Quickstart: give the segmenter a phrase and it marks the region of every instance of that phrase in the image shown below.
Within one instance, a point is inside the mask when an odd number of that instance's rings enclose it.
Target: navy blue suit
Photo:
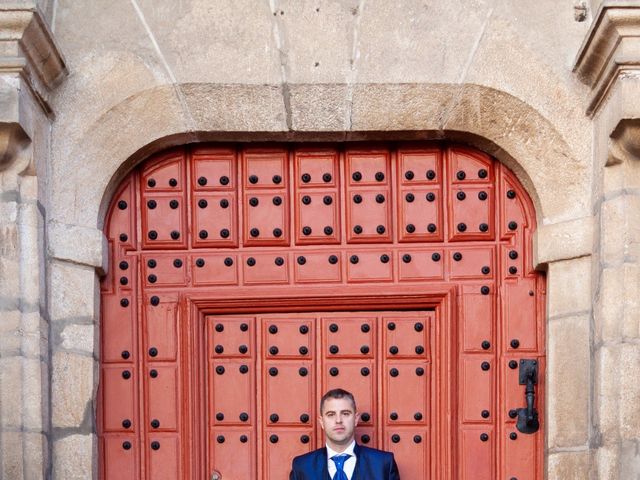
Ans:
[[[370,448],[356,444],[354,450],[356,458],[356,464],[352,480],[400,480],[398,469],[394,457],[392,453]],[[292,469],[289,480],[326,480],[330,479],[327,466],[327,452],[326,448],[322,448],[294,458],[292,464]]]

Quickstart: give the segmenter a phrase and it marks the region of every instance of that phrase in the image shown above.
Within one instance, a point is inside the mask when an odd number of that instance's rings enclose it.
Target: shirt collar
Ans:
[[[348,447],[342,452],[337,452],[332,449],[326,443],[327,454],[327,458],[331,458],[336,455],[344,454],[348,454],[352,456],[353,457],[355,457],[354,449],[356,444],[355,439],[354,439]]]

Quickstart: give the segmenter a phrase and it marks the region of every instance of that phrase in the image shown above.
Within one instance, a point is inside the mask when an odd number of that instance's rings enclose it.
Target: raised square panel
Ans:
[[[257,245],[288,245],[288,235],[289,215],[287,198],[282,192],[258,193],[251,192],[244,195],[244,242],[246,246]]]
[[[288,425],[298,425],[306,423],[312,424],[317,408],[314,404],[314,378],[313,363],[309,361],[301,361],[264,361],[262,377],[265,383],[265,400],[263,414],[263,422],[271,426]],[[308,422],[304,422],[303,418],[309,418]]]
[[[391,251],[383,250],[372,251],[366,250],[353,253],[346,258],[347,266],[347,278],[350,283],[365,282],[387,282],[393,280],[393,255]]]
[[[529,226],[527,220],[525,209],[523,204],[524,198],[524,194],[522,190],[514,186],[514,182],[509,179],[505,173],[501,183],[500,195],[503,197],[499,203],[501,209],[500,214],[500,221],[499,232],[502,239],[506,239],[517,234]]]
[[[503,319],[505,327],[506,337],[506,343],[505,348],[510,350],[527,351],[536,351],[538,347],[537,334],[538,330],[537,319],[536,296],[535,297],[536,285],[536,279],[533,277],[520,279],[515,282],[511,281],[505,282],[503,299],[504,305],[504,312]]]
[[[210,356],[217,357],[246,357],[248,361],[254,352],[255,317],[227,317],[211,316],[207,317],[208,333],[208,338],[212,340],[208,345],[208,351]]]
[[[236,285],[238,282],[238,268],[236,255],[220,254],[207,254],[203,253],[191,256],[192,267],[191,268],[194,286],[221,285]]]
[[[382,188],[377,190],[352,190],[348,193],[347,220],[347,236],[349,243],[355,243],[374,242],[378,243],[391,241],[390,196],[388,190]]]
[[[518,431],[515,426],[511,426],[506,432],[502,440],[503,441],[504,463],[503,468],[504,474],[502,478],[524,480],[536,480],[544,476],[539,472],[539,467],[542,463],[538,461],[539,453],[538,454],[539,436],[544,434],[542,431],[532,435],[523,434]],[[514,440],[509,437],[514,432],[518,437]]]
[[[494,180],[494,172],[493,161],[489,156],[477,151],[472,152],[464,149],[454,148],[450,150],[449,167],[449,177],[451,182],[455,184],[462,183],[492,183]]]
[[[243,153],[243,183],[245,190],[252,189],[261,189],[265,188],[274,189],[282,189],[286,188],[287,182],[286,168],[288,155],[286,150],[282,149],[267,150],[249,149]]]
[[[342,388],[351,392],[354,396],[357,402],[358,411],[362,414],[367,413],[372,416],[375,415],[374,401],[377,397],[377,373],[374,360],[346,360],[334,358],[324,358],[322,365],[322,392],[337,388]]]
[[[461,305],[462,313],[461,324],[462,328],[461,332],[464,351],[474,351],[479,352],[487,350],[493,351],[494,345],[494,325],[495,319],[494,310],[495,295],[484,295],[481,291],[482,286],[474,285],[462,285]]]
[[[397,464],[399,469],[400,478],[415,479],[429,478],[428,473],[430,470],[429,457],[431,446],[428,429],[422,428],[412,428],[402,427],[398,428],[388,427],[385,433],[385,442],[384,449],[393,452]]]
[[[417,149],[413,150],[401,150],[398,151],[398,160],[399,166],[398,177],[401,184],[407,185],[430,184],[437,184],[441,183],[442,176],[441,165],[441,153],[440,149],[426,150]]]
[[[216,359],[209,362],[209,391],[210,405],[209,420],[212,425],[252,425],[256,423],[255,414],[255,379],[254,364],[251,359],[244,360]]]
[[[146,404],[147,412],[146,418],[149,423],[153,420],[157,420],[161,423],[157,431],[174,431],[179,428],[178,419],[179,391],[180,392],[179,384],[178,370],[175,364],[165,365],[152,363],[147,365],[145,382],[147,386]]]
[[[484,248],[462,248],[450,250],[447,253],[449,264],[450,279],[481,279],[485,278],[490,279],[494,278],[494,247]]]
[[[460,429],[459,460],[461,480],[496,480],[494,462],[496,440],[492,426],[487,425],[485,426],[465,426]]]
[[[141,187],[144,192],[182,192],[186,190],[186,174],[184,158],[182,152],[170,151],[154,161],[145,165],[141,175]]]
[[[340,252],[333,253],[325,251],[323,252],[308,252],[306,251],[296,257],[294,264],[294,274],[296,283],[319,283],[340,282],[342,278],[341,269],[342,258]]]
[[[192,243],[194,247],[230,247],[237,246],[238,241],[236,216],[236,198],[235,193],[195,193],[192,207],[193,227]]]
[[[431,371],[429,364],[425,362],[405,362],[388,361],[385,364],[384,393],[385,402],[384,415],[387,430],[392,429],[396,425],[413,425],[429,423],[429,402]],[[421,419],[416,422],[416,418]]]
[[[400,281],[411,281],[434,280],[444,279],[444,262],[442,250],[417,250],[409,249],[398,253],[399,275]]]
[[[193,188],[195,191],[202,190],[231,190],[235,189],[235,152],[230,149],[196,149],[192,155],[192,176]]]
[[[289,478],[290,471],[293,458],[308,452],[315,448],[312,440],[313,432],[311,429],[288,429],[266,428],[263,435],[264,457],[264,479],[285,479]]]
[[[296,179],[295,183],[298,188],[313,187],[336,187],[338,184],[338,164],[337,166],[338,155],[335,150],[331,150],[321,151],[296,151],[295,156],[295,167]]]
[[[280,284],[289,282],[288,263],[288,257],[275,254],[262,254],[256,253],[254,254],[248,254],[243,257],[243,278],[245,284]]]
[[[175,255],[164,255],[160,254],[142,255],[142,262],[143,278],[145,287],[182,286],[186,285],[187,281],[186,274],[186,255],[176,253]]]
[[[301,244],[318,244],[339,243],[340,235],[338,201],[337,194],[333,192],[317,192],[303,191],[297,194],[295,211],[296,215],[296,243]]]
[[[136,227],[138,212],[135,199],[136,195],[133,180],[128,180],[120,189],[114,197],[110,214],[108,215],[109,221],[106,231],[108,237],[115,247],[113,251],[117,251],[121,248],[132,249],[136,248],[136,244],[137,231]]]
[[[522,247],[518,245],[501,245],[500,249],[502,261],[501,264],[503,268],[503,276],[509,279],[516,279],[527,273],[524,270],[524,256]]]
[[[486,419],[481,415],[483,411],[495,412],[493,397],[493,385],[497,367],[491,355],[469,354],[467,355],[461,355],[460,362],[461,376],[460,380],[459,403],[461,406],[461,420],[464,422],[491,422],[490,417]]]
[[[153,193],[143,195],[141,208],[143,249],[172,248],[186,248],[188,232],[186,227],[187,220],[185,194],[177,192],[173,194],[169,193],[158,194]]]
[[[121,480],[124,478],[135,478],[138,471],[138,451],[136,437],[132,435],[118,435],[106,434],[101,441],[102,449],[104,472],[103,480]]]
[[[376,317],[356,317],[350,316],[345,318],[338,316],[333,316],[322,318],[322,327],[323,337],[322,341],[323,355],[329,358],[351,357],[362,358],[372,358],[376,352],[375,332],[376,326]]]
[[[257,478],[256,473],[256,436],[253,429],[243,428],[238,427],[232,428],[224,427],[226,428],[216,428],[211,431],[209,441],[211,456],[209,472],[217,471],[221,475],[222,479],[250,479]]]
[[[452,241],[467,240],[489,240],[495,238],[494,201],[493,187],[488,185],[479,187],[472,186],[451,187],[449,195],[449,236]]]
[[[347,165],[347,183],[352,186],[375,185],[387,185],[390,181],[389,174],[390,170],[389,166],[390,162],[389,151],[372,151],[365,152],[348,151],[346,155]]]
[[[124,431],[123,421],[127,420],[131,421],[131,431],[136,430],[136,410],[134,402],[137,383],[135,372],[129,365],[113,365],[103,367],[102,372],[102,387],[103,404],[109,407],[103,411],[103,427],[105,431]]]
[[[309,358],[313,355],[314,335],[314,331],[313,318],[298,317],[293,316],[291,317],[267,317],[262,320],[262,331],[265,358],[273,359]]]
[[[439,185],[431,188],[405,188],[401,190],[398,202],[400,210],[399,240],[403,242],[422,241],[442,241],[444,237],[444,229],[442,203],[442,196]]]
[[[384,334],[384,338],[383,349],[387,358],[419,358],[428,361],[430,356],[430,331],[433,325],[433,316],[428,312],[423,314],[387,315],[383,316]]]
[[[152,448],[148,448],[148,458],[149,478],[156,480],[173,480],[181,478],[180,459],[180,439],[178,435],[174,434],[150,434],[148,437],[148,443],[158,442],[160,447],[156,450]]]
[[[129,355],[134,351],[133,330],[137,318],[135,306],[130,295],[102,295],[102,337],[101,360],[105,363],[114,362],[133,361],[133,357],[128,355],[128,360],[122,358],[122,353],[127,351]]]
[[[150,349],[155,348],[157,353],[154,357],[155,360],[175,360],[177,351],[177,312],[178,308],[176,300],[163,294],[156,295],[158,296],[147,295],[145,299],[145,313],[143,337],[146,355]],[[152,304],[157,297],[158,301],[157,305]]]

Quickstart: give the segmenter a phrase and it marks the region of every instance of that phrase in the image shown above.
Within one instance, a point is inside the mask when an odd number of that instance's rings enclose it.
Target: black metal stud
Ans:
[[[123,233],[119,235],[119,240],[122,242],[126,242],[128,239],[128,235]]]
[[[422,413],[418,412],[417,411],[414,415],[414,419],[417,421],[421,421],[423,418],[423,417]]]
[[[362,179],[362,175],[361,172],[357,171],[352,174],[352,179],[357,182],[361,180]]]
[[[408,180],[412,180],[414,177],[414,172],[410,170],[405,172],[405,178]]]
[[[488,173],[486,169],[480,169],[478,172],[478,177],[482,179],[486,178],[488,175]]]
[[[132,424],[131,420],[127,419],[124,419],[122,422],[122,427],[126,429],[130,428]]]
[[[171,209],[177,209],[179,205],[179,203],[178,201],[174,199],[169,202],[169,205]]]
[[[482,286],[480,290],[482,295],[488,295],[490,292],[490,288],[487,286]]]
[[[282,198],[279,196],[275,196],[274,198],[273,196],[272,203],[276,206],[280,206],[282,203]]]
[[[195,263],[198,268],[202,268],[205,264],[205,260],[203,258],[200,258],[196,259]]]
[[[272,443],[277,443],[279,439],[278,435],[274,434],[272,434],[271,436],[270,434],[269,441]]]
[[[251,228],[250,233],[251,236],[255,238],[258,237],[259,237],[260,234],[259,229],[255,228]]]
[[[485,361],[481,363],[481,369],[484,371],[488,371],[490,368],[490,363]]]
[[[417,332],[422,332],[424,328],[424,324],[421,322],[416,322],[414,325],[414,330]]]
[[[488,194],[486,192],[482,191],[478,193],[478,196],[479,200],[484,201],[488,198]]]
[[[122,446],[124,450],[128,450],[131,449],[132,445],[131,442],[127,441],[124,441],[122,444]]]
[[[387,325],[388,330],[393,331],[396,329],[396,324],[393,322],[389,322]]]
[[[426,197],[425,197],[428,202],[432,202],[434,201],[436,197],[434,193],[430,192],[426,194]]]
[[[515,349],[519,348],[520,344],[519,340],[517,339],[512,339],[510,343],[511,348]]]
[[[307,414],[305,413],[300,415],[300,421],[303,423],[308,423],[310,419],[310,416]]]
[[[490,436],[486,433],[482,433],[480,436],[480,440],[484,442],[488,441],[489,437]]]
[[[244,345],[240,345],[238,348],[239,353],[244,354],[246,354],[248,351],[248,346],[243,344]]]
[[[308,353],[308,348],[305,346],[301,346],[299,349],[299,353],[302,355],[307,355]]]
[[[415,370],[416,375],[419,376],[423,376],[425,372],[424,368],[422,367],[417,367]]]
[[[312,232],[312,231],[311,227],[307,226],[304,226],[302,230],[303,235],[307,236],[311,234]]]
[[[207,178],[203,176],[200,176],[197,181],[200,186],[205,186],[207,183]]]
[[[277,325],[273,325],[273,324],[268,327],[269,334],[276,334],[278,332],[278,328]]]
[[[303,173],[305,174],[302,174],[301,179],[303,183],[309,183],[311,180],[311,175],[307,173]]]
[[[324,173],[322,178],[325,183],[328,183],[332,181],[332,175],[329,173]]]
[[[370,325],[366,323],[363,323],[361,326],[361,331],[364,333],[368,333],[370,330]]]
[[[159,375],[157,370],[153,369],[151,369],[149,373],[150,377],[153,378],[157,378],[158,376]]]
[[[156,186],[156,180],[152,178],[150,179],[148,179],[147,183],[148,187],[152,188]]]
[[[129,370],[125,370],[122,372],[122,376],[125,380],[131,378],[131,372]]]
[[[299,370],[299,375],[303,377],[307,376],[308,372],[308,369],[304,367],[301,367]]]
[[[222,435],[218,435],[216,438],[217,443],[219,443],[221,444],[225,442],[225,437]]]
[[[403,262],[406,263],[410,263],[412,259],[411,255],[409,254],[404,254],[402,257]]]
[[[328,262],[333,265],[335,265],[338,261],[338,257],[335,255],[330,255],[328,259]]]
[[[259,205],[259,199],[256,197],[251,197],[249,200],[249,204],[253,207],[255,207]]]
[[[370,369],[367,367],[362,367],[361,370],[361,375],[364,376],[368,376],[370,373]]]
[[[515,199],[516,197],[516,192],[513,190],[508,190],[506,194],[507,198],[511,199]]]
[[[380,257],[380,261],[383,263],[388,263],[390,259],[390,258],[388,254],[382,254]]]
[[[339,347],[336,345],[331,345],[329,348],[330,353],[333,354],[337,354],[339,351]]]
[[[220,421],[224,420],[224,414],[220,412],[219,412],[217,413],[216,414],[216,420]]]
[[[180,236],[180,232],[176,230],[172,230],[174,231],[171,231],[170,235],[173,240],[178,240]]]
[[[375,198],[376,202],[380,204],[385,202],[385,196],[381,194],[377,194]]]
[[[246,374],[249,370],[249,367],[246,365],[241,365],[239,368],[239,372],[242,374]]]
[[[120,305],[123,307],[128,307],[130,303],[128,299],[126,298],[124,298],[120,300]]]
[[[123,276],[122,278],[121,276],[119,280],[121,285],[123,285],[123,286],[128,284],[128,278]]]
[[[510,250],[508,255],[510,259],[514,260],[518,258],[518,252],[514,250]]]
[[[510,360],[508,364],[509,368],[512,369],[517,369],[518,367],[518,362],[514,360]]]
[[[128,262],[124,261],[121,261],[119,264],[119,268],[122,270],[127,270],[129,266]]]
[[[275,265],[278,266],[282,266],[284,263],[284,258],[282,257],[276,257],[274,261]]]
[[[513,275],[517,274],[518,270],[517,267],[513,266],[510,266],[509,268],[509,272],[512,276]]]
[[[220,184],[225,186],[229,184],[230,180],[229,177],[225,176],[221,176],[219,180]]]
[[[331,367],[329,371],[330,375],[335,377],[336,376],[339,374],[339,369],[336,367]]]
[[[272,355],[277,355],[279,352],[279,350],[277,346],[271,346],[269,349],[269,353]]]
[[[273,377],[278,375],[278,369],[275,367],[270,367],[268,371],[270,376],[272,376]]]
[[[392,377],[396,377],[400,374],[399,373],[398,369],[394,368],[393,367],[390,371],[390,376]]]
[[[327,195],[323,197],[323,203],[326,205],[331,205],[333,201],[332,197],[328,195]]]
[[[150,299],[150,303],[152,306],[156,306],[159,305],[160,301],[159,297],[157,296],[152,296]]]
[[[456,195],[457,199],[461,201],[465,200],[466,196],[465,192],[461,191],[458,191]]]
[[[399,443],[401,439],[399,434],[393,434],[391,438],[392,442],[395,443]]]
[[[458,231],[461,232],[462,232],[466,231],[467,227],[465,223],[458,223],[457,228]]]
[[[333,323],[329,325],[329,328],[330,332],[335,333],[339,330],[339,326],[337,324]]]
[[[398,419],[398,415],[397,412],[391,412],[390,415],[390,419],[394,421]]]
[[[205,239],[208,237],[208,232],[205,230],[201,230],[199,233],[199,238],[204,240]]]
[[[406,227],[406,231],[409,233],[414,233],[416,229],[415,225],[411,224],[408,224]]]
[[[482,418],[489,418],[490,416],[490,414],[489,410],[482,410],[481,414]]]
[[[250,326],[246,323],[241,323],[240,325],[240,329],[243,333],[244,332],[248,331],[249,327]]]
[[[491,345],[491,344],[488,340],[484,340],[483,342],[482,340],[481,346],[483,350],[486,350],[490,349]]]
[[[272,413],[269,418],[271,423],[277,423],[279,420],[279,415],[275,413]]]
[[[385,176],[383,172],[376,172],[375,177],[375,178],[378,182],[382,182],[384,180]]]
[[[243,412],[239,414],[239,417],[240,421],[244,422],[248,421],[249,417],[248,413],[244,412]]]
[[[360,352],[365,355],[369,353],[370,349],[369,346],[365,345],[364,345],[360,347]]]
[[[221,199],[219,203],[219,204],[221,207],[221,208],[225,209],[229,207],[229,201],[226,199]]]
[[[311,204],[311,197],[307,195],[306,195],[302,197],[302,202],[304,205],[308,205]]]
[[[275,184],[280,184],[282,181],[282,177],[279,175],[274,175],[272,178],[272,182]]]
[[[415,199],[415,198],[414,194],[410,193],[408,193],[407,195],[406,193],[405,199],[408,203],[412,203]]]
[[[434,262],[438,262],[441,258],[441,257],[440,253],[436,252],[434,252],[431,257]]]
[[[354,203],[359,204],[362,202],[362,196],[358,194],[357,194],[353,196],[353,199]]]
[[[232,266],[234,262],[232,258],[230,257],[226,257],[224,261],[225,266],[229,267]]]
[[[309,435],[303,434],[300,438],[301,443],[305,444],[309,443],[310,439]]]
[[[376,228],[376,232],[379,234],[384,234],[386,230],[386,228],[382,225],[378,225]]]
[[[429,223],[427,227],[427,231],[430,233],[434,233],[437,229],[436,225],[432,223]]]
[[[517,222],[513,221],[510,221],[508,224],[508,226],[509,230],[514,231],[518,228],[518,226]]]
[[[297,263],[300,265],[302,265],[306,264],[306,258],[303,256],[298,256],[297,259]]]
[[[419,435],[414,435],[413,439],[414,443],[418,444],[422,442],[422,437]]]
[[[462,260],[463,256],[460,252],[455,252],[452,257],[455,261],[459,261]]]
[[[357,255],[354,255],[350,256],[350,263],[353,264],[357,264],[359,261],[359,257]]]
[[[170,178],[169,182],[168,182],[171,187],[176,187],[178,183],[176,179],[174,178]]]
[[[482,232],[487,232],[489,229],[489,225],[486,223],[481,223],[479,226],[479,230]]]
[[[489,266],[484,266],[481,268],[481,272],[485,275],[487,275],[489,274],[491,270]]]
[[[158,354],[158,349],[155,347],[151,347],[148,352],[150,357],[156,357]]]
[[[255,258],[251,257],[249,257],[246,262],[249,267],[251,267],[255,266],[256,262]]]
[[[248,436],[243,434],[239,438],[241,443],[246,443],[248,440]]]
[[[368,444],[370,441],[370,436],[366,434],[364,434],[360,437],[360,441],[364,444]]]
[[[255,184],[257,183],[259,179],[258,176],[254,175],[250,175],[249,178],[248,177],[250,183]]]
[[[158,236],[158,233],[154,230],[152,230],[148,232],[148,238],[151,240],[156,240]]]
[[[279,238],[281,237],[283,233],[282,229],[278,228],[274,228],[272,233],[275,238]]]
[[[509,438],[512,440],[516,440],[518,436],[516,432],[512,432],[509,434]]]
[[[118,203],[118,207],[120,210],[124,210],[126,209],[128,205],[126,201],[124,200],[120,200]]]
[[[434,180],[436,176],[436,172],[433,170],[428,170],[426,173],[426,178],[429,180]]]
[[[397,346],[391,346],[389,349],[390,354],[394,355],[398,354],[399,350]]]
[[[515,409],[511,409],[508,414],[510,418],[514,419],[517,418],[518,414],[517,410]]]
[[[421,355],[423,354],[425,350],[423,346],[419,345],[415,347],[415,352],[417,355]]]
[[[461,181],[465,179],[466,177],[466,173],[463,171],[458,171],[456,174],[457,179]]]

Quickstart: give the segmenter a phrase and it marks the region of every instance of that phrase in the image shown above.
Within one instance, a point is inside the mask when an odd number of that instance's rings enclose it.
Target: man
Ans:
[[[374,449],[359,445],[355,442],[354,431],[357,425],[359,416],[357,412],[355,400],[352,394],[342,389],[335,389],[327,392],[321,399],[319,421],[325,436],[325,447],[294,458],[289,480],[400,480],[398,469],[392,453]]]

